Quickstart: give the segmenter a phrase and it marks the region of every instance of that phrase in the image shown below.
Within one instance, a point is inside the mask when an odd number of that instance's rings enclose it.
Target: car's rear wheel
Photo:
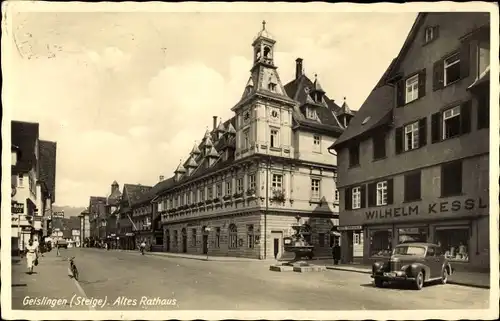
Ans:
[[[383,280],[382,280],[379,278],[375,278],[374,281],[376,287],[380,288],[384,286],[384,284]]]
[[[419,271],[416,277],[414,282],[414,286],[416,290],[421,290],[423,288],[424,282],[424,275],[423,271]]]
[[[442,271],[441,284],[446,284],[448,279],[449,273],[448,274],[448,270],[445,266]]]

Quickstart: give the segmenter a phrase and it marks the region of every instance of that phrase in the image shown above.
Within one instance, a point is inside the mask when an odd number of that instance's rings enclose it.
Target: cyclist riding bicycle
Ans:
[[[143,240],[142,243],[140,245],[140,250],[142,255],[144,255],[144,253],[146,246],[146,244]]]

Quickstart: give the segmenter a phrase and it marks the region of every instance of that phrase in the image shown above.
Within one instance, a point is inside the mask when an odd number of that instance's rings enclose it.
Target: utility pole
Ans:
[[[266,199],[266,207],[264,215],[264,259],[267,259],[267,217],[269,209],[269,173],[271,162],[271,158],[269,155],[267,159],[266,172],[266,191],[265,195]]]

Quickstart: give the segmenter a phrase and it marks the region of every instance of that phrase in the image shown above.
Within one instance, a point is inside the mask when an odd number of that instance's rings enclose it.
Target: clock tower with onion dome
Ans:
[[[257,154],[261,154],[288,158],[293,157],[294,153],[292,143],[292,112],[296,102],[287,95],[278,73],[274,61],[275,41],[266,28],[266,22],[263,21],[261,30],[257,35],[252,44],[253,48],[253,65],[243,94],[240,100],[232,109],[236,114],[236,147],[235,156],[236,160]]]

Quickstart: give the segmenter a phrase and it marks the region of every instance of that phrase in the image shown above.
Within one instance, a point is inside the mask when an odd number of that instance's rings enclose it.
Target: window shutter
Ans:
[[[468,77],[470,72],[470,43],[468,42],[464,42],[466,43],[463,43],[460,49],[459,55],[460,57],[460,77],[463,79]]]
[[[433,90],[435,91],[443,88],[444,86],[444,60],[442,59],[434,63],[433,68]]]
[[[403,127],[398,127],[400,128],[396,128],[395,133],[395,152],[396,154],[400,154],[402,152],[403,146]]]
[[[469,100],[461,105],[460,115],[461,131],[462,134],[469,133],[471,129],[471,109],[472,101]]]
[[[419,72],[418,79],[418,98],[424,97],[426,93],[426,69],[423,69],[423,70]]]
[[[419,147],[421,147],[425,146],[427,141],[426,125],[426,123],[427,125],[425,116],[424,118],[420,119],[418,124],[419,128],[418,132],[419,136]]]
[[[434,29],[434,37],[436,40],[439,36],[439,26],[435,26]]]
[[[394,191],[393,190],[393,180],[392,178],[387,180],[387,203],[388,205],[392,205],[393,203],[393,195]]]
[[[360,188],[361,204],[361,208],[365,208],[366,206],[366,197],[367,199],[366,190],[366,185],[361,185]]]
[[[352,208],[352,188],[345,188],[345,210],[351,210]]]
[[[399,80],[396,85],[397,103],[397,107],[401,107],[405,105],[405,80],[403,79],[401,80]]]
[[[489,128],[489,95],[485,95],[478,98],[477,113],[477,129]]]
[[[415,178],[414,187],[417,192],[416,193],[419,200],[421,197],[421,172],[419,171],[416,175],[415,173]]]
[[[376,183],[372,183],[368,184],[368,207],[371,207],[376,206]]]
[[[440,141],[441,139],[441,113],[435,113],[432,115],[431,122],[431,141],[432,143],[436,143]]]

